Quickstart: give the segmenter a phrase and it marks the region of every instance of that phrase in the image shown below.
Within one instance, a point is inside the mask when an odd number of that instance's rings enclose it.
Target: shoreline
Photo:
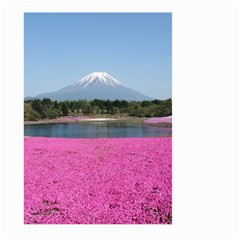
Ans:
[[[131,120],[128,118],[82,118],[80,119],[72,117],[73,118],[69,117],[70,118],[64,117],[66,118],[49,119],[34,121],[24,121],[24,125],[42,124],[57,123],[70,123],[94,121],[114,121],[118,120],[120,121],[124,121]]]
[[[119,140],[124,139],[136,139],[159,138],[172,138],[172,134],[170,135],[154,136],[138,137],[103,137],[91,138],[87,137],[89,138],[79,137],[81,138],[73,137],[57,137],[53,136],[55,137],[43,136],[38,136],[24,135],[24,139],[27,138],[31,139],[32,138],[38,138],[55,139],[80,139],[78,140],[82,139],[87,140],[85,139],[91,140],[100,139],[98,140],[102,139],[103,140],[110,139],[114,140],[115,139]]]
[[[24,121],[24,125],[46,124],[57,123],[76,123],[85,122],[104,121],[131,121],[137,123],[142,123],[147,125],[151,125],[163,127],[172,127],[172,123],[169,119],[169,121],[162,121],[160,117],[159,119],[161,120],[156,120],[152,121],[151,118],[145,118],[125,117],[104,117],[98,118],[83,116],[73,117],[75,116],[70,116],[66,117],[61,117],[54,119],[43,119],[36,121]],[[156,119],[158,118],[153,118]]]

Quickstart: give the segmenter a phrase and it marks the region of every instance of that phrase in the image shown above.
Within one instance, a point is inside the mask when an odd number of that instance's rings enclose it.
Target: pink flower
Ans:
[[[149,118],[144,120],[145,123],[157,124],[158,123],[172,123],[172,118],[171,116],[169,117],[163,117]]]
[[[172,170],[171,166],[172,150],[172,141],[171,137],[153,138],[136,138],[78,139],[27,137],[25,139],[24,180],[24,224],[149,224],[172,224]]]

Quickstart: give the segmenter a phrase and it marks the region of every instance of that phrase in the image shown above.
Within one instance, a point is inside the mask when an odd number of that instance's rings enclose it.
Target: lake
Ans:
[[[169,136],[172,132],[171,128],[155,126],[151,125],[119,121],[93,121],[89,122],[85,122],[67,123],[56,123],[42,124],[24,125],[24,135],[27,136],[57,137],[62,138],[115,138],[138,137],[148,137]]]

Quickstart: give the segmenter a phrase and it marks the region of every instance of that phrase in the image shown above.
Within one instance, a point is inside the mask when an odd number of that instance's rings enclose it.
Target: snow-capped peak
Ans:
[[[123,84],[119,81],[107,73],[105,72],[94,72],[84,77],[78,81],[71,85],[72,86],[81,86],[85,88],[86,87],[90,84],[95,85],[99,84],[100,83],[109,86],[115,87],[120,86],[124,86],[124,84]]]

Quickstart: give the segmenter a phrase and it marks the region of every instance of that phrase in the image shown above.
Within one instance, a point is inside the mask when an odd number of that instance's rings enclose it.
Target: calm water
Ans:
[[[36,136],[53,137],[76,138],[109,138],[140,137],[144,137],[165,136],[171,134],[171,128],[159,127],[150,125],[140,124],[136,124],[124,122],[119,122],[116,121],[112,122],[91,122],[69,123],[55,123],[47,124],[25,125],[24,128],[24,136]]]

